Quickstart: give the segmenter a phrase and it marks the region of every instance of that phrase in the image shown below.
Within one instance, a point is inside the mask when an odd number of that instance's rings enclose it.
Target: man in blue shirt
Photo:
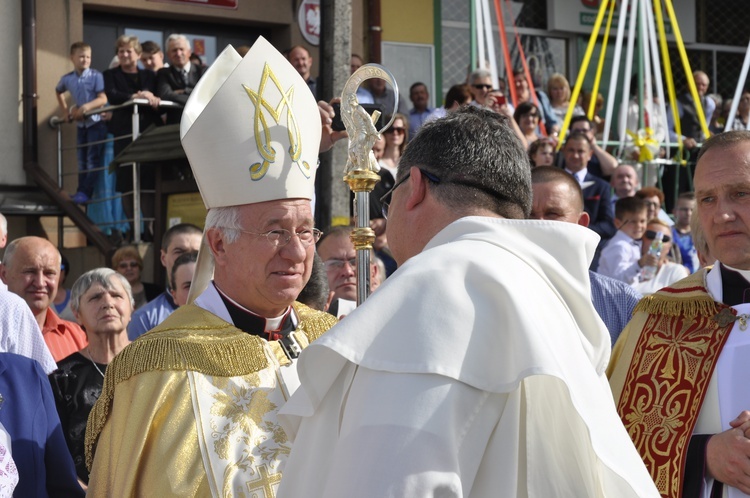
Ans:
[[[75,69],[61,78],[56,87],[56,95],[64,120],[70,122],[75,120],[77,124],[78,165],[79,173],[77,193],[71,199],[78,204],[83,204],[91,198],[100,171],[90,171],[103,166],[104,143],[86,145],[105,140],[107,133],[107,128],[100,114],[85,116],[86,112],[102,107],[107,103],[102,73],[90,68],[91,60],[91,47],[82,41],[71,44],[70,57]],[[69,107],[64,93],[69,92],[75,105]]]
[[[423,124],[434,112],[434,108],[429,107],[429,94],[426,85],[421,82],[415,82],[410,88],[410,100],[414,106],[409,112],[409,137],[412,138],[416,134]]]
[[[187,223],[181,223],[170,228],[163,236],[160,260],[166,271],[169,279],[173,266],[178,257],[182,254],[199,250],[202,236],[202,230],[194,225]],[[128,327],[128,337],[133,340],[155,327],[163,321],[176,310],[178,306],[175,302],[169,290],[172,285],[168,285],[167,289],[154,299],[135,312]]]
[[[588,227],[589,215],[583,210],[583,195],[579,183],[569,174],[563,170],[553,167],[537,167],[532,170],[533,203],[530,217],[534,219],[563,221]],[[626,283],[589,271],[592,300],[594,307],[609,331],[613,346],[622,330],[630,320],[634,307],[642,297]]]

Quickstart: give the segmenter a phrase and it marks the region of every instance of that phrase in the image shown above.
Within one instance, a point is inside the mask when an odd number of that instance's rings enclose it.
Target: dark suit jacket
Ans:
[[[188,76],[187,86],[182,77],[181,71],[173,66],[162,68],[157,73],[157,95],[162,99],[185,105],[191,92],[206,69],[204,66],[199,66],[195,64],[191,64]],[[182,113],[182,109],[170,109],[167,113],[167,124],[179,124]],[[175,92],[181,90],[181,92]]]
[[[145,90],[149,91],[156,95],[156,75],[153,71],[138,69],[139,83],[138,88],[134,88],[132,82],[120,67],[106,70],[103,74],[106,94],[110,104],[119,105],[131,99],[132,95],[138,91]],[[132,133],[132,108],[115,110],[109,124],[109,130],[115,137]],[[139,106],[139,124],[141,133],[151,125],[158,125],[162,123],[159,112],[148,106]],[[120,142],[115,142],[117,153],[132,140],[127,139]]]
[[[588,213],[591,219],[589,227],[601,236],[603,242],[612,237],[616,231],[614,224],[611,200],[611,189],[609,184],[600,178],[593,175],[587,172],[583,183],[594,183],[583,189],[584,205],[584,211]]]

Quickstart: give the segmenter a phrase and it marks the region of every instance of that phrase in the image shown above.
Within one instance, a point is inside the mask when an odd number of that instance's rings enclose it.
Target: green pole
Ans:
[[[639,129],[645,128],[645,120],[644,116],[645,106],[644,100],[645,96],[644,87],[644,72],[645,68],[644,59],[644,39],[643,25],[641,21],[645,13],[643,8],[639,8],[638,13],[639,19],[637,20],[638,32],[637,40],[638,42],[638,87],[639,115]]]
[[[434,24],[434,36],[433,40],[434,48],[435,72],[435,86],[433,98],[435,102],[435,107],[440,107],[443,103],[442,78],[442,19],[442,0],[434,0],[433,4],[434,14],[433,18]]]
[[[478,27],[476,25],[476,7],[475,0],[470,0],[470,62],[471,66],[470,71],[476,70],[477,66],[477,31]]]

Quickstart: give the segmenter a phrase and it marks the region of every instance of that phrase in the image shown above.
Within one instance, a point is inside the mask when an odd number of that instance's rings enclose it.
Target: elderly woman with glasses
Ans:
[[[688,276],[689,272],[685,266],[668,260],[673,245],[671,229],[666,223],[656,218],[649,220],[646,231],[642,239],[641,253],[644,255],[649,251],[657,232],[663,233],[662,243],[662,247],[657,265],[657,271],[653,278],[638,282],[632,285],[636,291],[645,296],[652,294],[665,287],[669,286],[678,281]]]
[[[67,357],[58,362],[58,369],[49,376],[57,410],[68,447],[74,461],[79,479],[84,486],[88,484],[88,471],[85,464],[84,444],[87,421],[90,411],[101,394],[105,372],[109,363],[129,342],[126,329],[133,311],[133,298],[130,285],[125,277],[109,268],[97,268],[84,274],[76,281],[71,290],[71,307],[78,322],[87,334],[89,343],[86,348]]]
[[[156,284],[141,282],[141,275],[143,267],[143,260],[136,247],[132,246],[127,246],[119,249],[115,252],[112,258],[112,265],[115,270],[127,279],[131,287],[135,304],[134,309],[138,309],[159,295],[163,291]]]

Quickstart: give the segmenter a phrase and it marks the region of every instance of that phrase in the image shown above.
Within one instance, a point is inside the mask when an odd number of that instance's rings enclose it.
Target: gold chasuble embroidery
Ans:
[[[732,308],[714,302],[703,286],[702,271],[674,285],[644,299],[636,306],[635,313],[644,312],[648,314],[634,349],[617,408],[626,428],[663,497],[678,498],[682,496],[683,475],[688,446],[719,354],[733,327],[734,320],[721,320],[719,313],[735,313]]]
[[[188,372],[194,399],[194,410],[199,427],[198,436],[204,461],[210,469],[207,473],[217,496],[226,497],[241,496],[274,497],[281,478],[280,463],[287,458],[291,449],[284,431],[276,422],[276,413],[286,399],[272,368],[257,373],[240,377],[214,377]]]
[[[169,399],[162,399],[161,405],[174,405],[179,397],[186,397],[185,414],[195,431],[186,440],[197,437],[197,446],[191,442],[183,455],[170,462],[152,461],[151,455],[162,454],[142,449],[131,457],[137,461],[142,454],[147,461],[128,462],[136,466],[176,465],[186,473],[190,469],[206,475],[191,482],[206,485],[213,497],[244,497],[273,498],[281,478],[281,471],[291,449],[287,436],[277,421],[277,413],[289,395],[279,368],[290,363],[276,341],[269,342],[241,331],[213,314],[195,305],[187,305],[180,308],[159,326],[125,348],[107,370],[102,393],[89,418],[86,437],[86,463],[91,468],[98,439],[104,432],[118,392],[128,400],[126,392],[137,392],[147,397],[151,388],[146,385],[156,372],[164,372],[162,379],[168,384],[155,387]],[[337,320],[331,316],[295,302],[294,307],[300,321],[294,335],[303,348],[331,327]],[[146,416],[138,420],[151,420],[152,427],[139,429],[135,432],[156,433],[164,430],[158,416]],[[179,496],[178,490],[160,482],[161,489]],[[111,451],[111,437],[106,437],[107,449]],[[128,478],[137,482],[140,476],[134,475]],[[134,485],[133,490],[151,489]],[[125,418],[134,416],[131,410]],[[165,408],[164,413],[175,413]],[[178,474],[182,471],[169,468]]]

